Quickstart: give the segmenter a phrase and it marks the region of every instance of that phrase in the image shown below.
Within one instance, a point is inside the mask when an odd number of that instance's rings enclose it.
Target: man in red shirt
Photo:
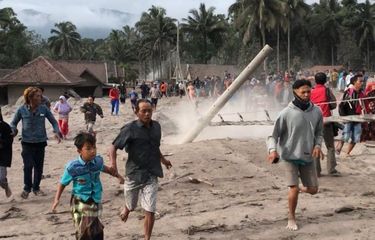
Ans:
[[[164,94],[166,98],[167,96],[167,84],[164,82],[162,82],[160,86],[161,96],[162,98],[163,96]]]
[[[326,88],[325,84],[327,81],[327,77],[325,73],[320,72],[315,75],[315,79],[316,85],[314,89],[312,89],[311,96],[311,102],[319,106],[322,112],[323,117],[329,117],[332,115],[331,112],[336,106],[332,106],[332,104],[325,104],[328,102],[336,101],[335,97],[331,90]],[[337,164],[336,162],[334,142],[334,134],[333,123],[325,123],[323,127],[323,136],[324,140],[327,150],[327,170],[328,174],[333,175],[338,175],[340,174],[335,168]],[[321,174],[321,170],[320,159],[318,158],[316,162],[317,172],[319,177]]]
[[[114,115],[114,114],[118,115],[119,109],[119,101],[120,93],[119,89],[114,86],[116,85],[113,85],[109,92],[109,96],[111,100],[111,107],[112,105],[111,114]]]

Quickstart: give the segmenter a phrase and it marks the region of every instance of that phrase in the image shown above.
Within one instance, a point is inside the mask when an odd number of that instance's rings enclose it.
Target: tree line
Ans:
[[[165,79],[171,77],[176,59],[177,30],[179,30],[179,55],[181,62],[198,63],[232,64],[242,66],[246,65],[264,45],[268,44],[275,49],[275,53],[267,59],[264,65],[264,71],[298,70],[303,67],[319,64],[324,65],[343,65],[349,68],[375,70],[375,4],[367,0],[363,3],[353,0],[322,0],[318,3],[308,5],[302,0],[235,0],[228,10],[228,14],[217,14],[214,7],[207,7],[202,2],[197,9],[191,9],[186,17],[180,23],[175,19],[168,16],[165,8],[153,6],[143,13],[134,27],[126,25],[120,29],[113,29],[105,39],[82,38],[74,24],[68,21],[55,24],[48,39],[44,39],[39,35],[29,30],[19,20],[11,8],[0,9],[0,68],[16,68],[41,55],[63,60],[97,60],[114,61],[126,71],[126,79],[131,80],[138,77],[144,79],[149,73],[153,74],[152,78]]]

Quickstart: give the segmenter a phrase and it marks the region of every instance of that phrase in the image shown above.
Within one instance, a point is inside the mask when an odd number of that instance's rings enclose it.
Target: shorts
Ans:
[[[153,106],[157,106],[158,98],[151,98],[152,107]]]
[[[86,124],[86,129],[89,133],[93,133],[94,132],[94,128],[93,130],[95,123],[96,122],[91,121],[87,121]]]
[[[305,165],[298,165],[288,161],[281,161],[284,166],[286,174],[286,179],[288,187],[289,186],[298,186],[299,184],[299,177],[304,187],[318,187],[318,181],[316,169],[315,164],[315,162],[308,163]]]
[[[126,178],[124,186],[124,192],[126,207],[131,211],[135,210],[137,206],[138,200],[140,197],[141,206],[144,210],[149,212],[156,213],[156,204],[158,188],[158,180],[156,176],[151,176],[145,184],[137,185],[135,181],[131,180],[127,177]]]
[[[361,138],[361,134],[362,130],[361,123],[351,122],[347,123],[345,123],[343,133],[343,137],[345,142],[349,142],[349,138],[350,139],[352,143],[359,143]]]

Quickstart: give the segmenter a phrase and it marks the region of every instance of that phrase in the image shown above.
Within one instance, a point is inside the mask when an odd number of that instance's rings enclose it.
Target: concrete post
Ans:
[[[182,142],[182,144],[185,143],[192,142],[199,134],[209,123],[220,110],[248,78],[262,63],[268,55],[272,52],[272,48],[268,45],[265,45],[264,47],[257,55],[232,83],[228,88],[215,102],[211,107],[207,113],[200,119],[198,121],[188,134],[185,137]]]

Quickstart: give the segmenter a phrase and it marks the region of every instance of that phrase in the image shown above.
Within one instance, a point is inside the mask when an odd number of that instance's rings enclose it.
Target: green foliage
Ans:
[[[360,3],[356,0],[323,0],[308,6],[304,0],[235,0],[228,10],[228,16],[215,13],[215,8],[200,4],[197,9],[191,9],[181,25],[180,42],[180,62],[197,63],[235,64],[245,66],[266,43],[279,50],[268,58],[267,67],[271,70],[291,68],[295,70],[315,64],[340,64],[355,69],[364,68],[375,70],[375,2],[368,0]],[[153,6],[143,13],[134,27],[126,26],[120,29],[113,29],[105,39],[82,39],[74,24],[70,22],[57,23],[51,31],[51,36],[47,41],[29,30],[19,21],[11,8],[0,9],[0,68],[16,68],[40,55],[45,55],[59,59],[76,59],[114,61],[126,71],[125,81],[133,82],[138,78],[145,78],[152,70],[154,79],[166,79],[167,73],[173,71],[176,57],[177,32],[176,19],[169,18],[164,8]]]
[[[193,50],[195,50],[190,52],[195,60],[199,63],[206,63],[216,54],[222,45],[223,47],[225,33],[227,29],[227,26],[224,15],[218,15],[214,14],[215,7],[206,8],[205,4],[201,3],[199,9],[193,9],[189,11],[190,15],[187,19],[185,17],[182,21],[186,22],[182,24],[182,29],[185,34],[185,38],[187,41],[186,48]]]
[[[59,58],[64,59],[74,59],[80,57],[81,45],[81,38],[80,34],[76,30],[76,26],[69,21],[67,22],[55,23],[55,29],[51,29],[52,36],[48,38],[48,45],[53,55]]]
[[[166,10],[163,8],[155,6],[152,6],[148,11],[143,13],[140,20],[135,24],[137,31],[139,32],[140,40],[139,42],[140,50],[139,58],[146,59],[152,63],[154,73],[158,70],[160,79],[163,78],[163,70],[162,63],[166,58],[169,54],[170,51],[176,43],[177,27],[175,23],[177,20],[166,16]]]
[[[32,38],[27,31],[25,26],[18,20],[14,11],[10,8],[4,8],[0,10],[0,68],[16,68],[26,63],[31,60],[33,52],[32,47]]]

